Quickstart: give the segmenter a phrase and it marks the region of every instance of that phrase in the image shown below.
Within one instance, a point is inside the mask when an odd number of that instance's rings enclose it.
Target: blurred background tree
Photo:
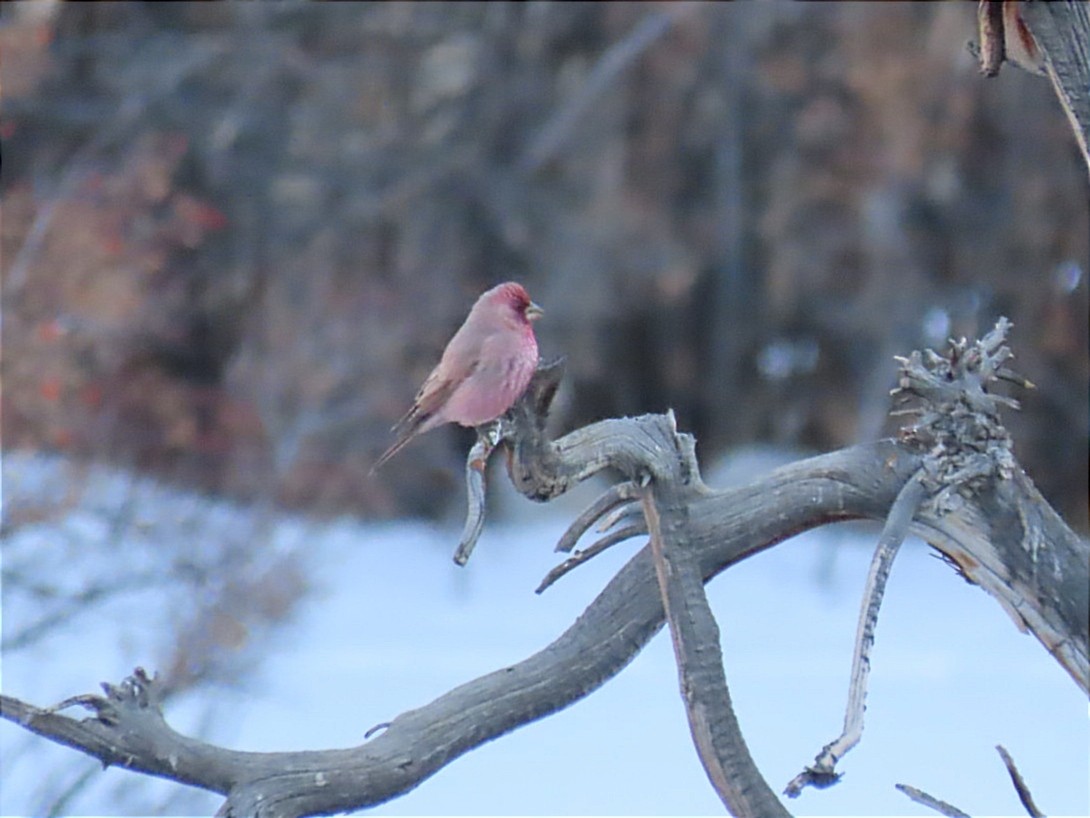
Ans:
[[[758,440],[828,449],[883,434],[895,354],[987,328],[999,313],[1012,317],[1019,369],[1039,385],[1010,423],[1020,459],[1048,499],[1078,528],[1087,530],[1089,185],[1070,128],[1047,81],[1010,68],[984,81],[965,43],[974,37],[974,4],[370,3],[336,4],[68,4],[45,2],[7,5],[1,29],[2,93],[3,446],[103,460],[225,495],[326,512],[437,514],[460,496],[463,438],[455,431],[427,435],[373,480],[366,473],[396,420],[477,293],[502,279],[521,279],[548,314],[537,327],[543,355],[570,359],[563,424],[674,408],[705,456]]]

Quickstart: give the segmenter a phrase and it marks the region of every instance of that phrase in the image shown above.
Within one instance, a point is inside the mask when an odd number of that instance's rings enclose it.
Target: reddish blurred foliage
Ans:
[[[429,433],[376,481],[365,476],[388,431],[477,294],[500,280],[519,279],[548,312],[537,328],[543,356],[568,355],[570,372],[561,425],[673,407],[706,456],[724,446],[761,439],[827,449],[890,432],[885,416],[896,354],[987,329],[1000,313],[1012,318],[1019,368],[1040,387],[1009,420],[1019,457],[1043,491],[1078,526],[1087,526],[1087,314],[1090,230],[1086,173],[1048,81],[1011,69],[985,81],[964,45],[976,30],[972,4],[394,4],[58,4],[43,17],[12,13],[0,27],[4,74],[2,223],[4,446],[67,448],[237,496],[268,496],[313,510],[437,514],[456,501],[465,435]]]
[[[55,378],[45,378],[39,384],[39,393],[42,398],[49,402],[56,402],[61,397],[62,389],[59,379]]]

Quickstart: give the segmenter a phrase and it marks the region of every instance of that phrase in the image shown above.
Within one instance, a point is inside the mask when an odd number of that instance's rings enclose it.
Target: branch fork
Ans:
[[[383,803],[411,789],[459,756],[528,722],[550,715],[589,694],[618,672],[669,622],[681,688],[697,752],[719,796],[736,816],[787,814],[750,759],[731,707],[715,624],[702,585],[729,566],[806,529],[843,519],[886,519],[857,639],[858,677],[864,679],[881,588],[896,546],[908,529],[924,537],[972,580],[1009,608],[1085,691],[1090,689],[1090,637],[1085,612],[1090,602],[1090,555],[1085,544],[1067,528],[1020,469],[1004,466],[1010,442],[991,414],[1005,403],[989,393],[1005,332],[980,347],[964,344],[949,367],[963,366],[981,388],[949,412],[933,411],[926,405],[900,439],[864,444],[782,467],[746,486],[714,492],[702,483],[691,436],[679,433],[670,414],[600,421],[554,440],[545,434],[545,416],[560,379],[561,364],[541,366],[525,395],[477,452],[469,467],[482,477],[489,452],[504,443],[509,477],[524,496],[545,502],[606,468],[620,474],[620,481],[579,516],[561,542],[572,547],[596,523],[617,529],[570,560],[580,559],[607,541],[646,534],[650,542],[635,554],[572,625],[551,644],[524,660],[463,684],[432,702],[387,721],[385,729],[352,749],[245,754],[179,735],[162,720],[155,678],[140,671],[102,696],[74,697],[47,711],[0,693],[0,716],[104,761],[224,794],[220,815],[280,818],[351,811]],[[911,356],[901,390],[940,394],[957,388],[934,356]],[[946,510],[920,500],[942,490],[944,479],[959,483]],[[959,427],[985,429],[966,450],[954,445]],[[78,705],[92,709],[96,716],[79,722],[55,711]],[[846,749],[840,739],[827,748],[832,767]],[[849,701],[861,707],[865,686],[859,685]],[[978,454],[994,458],[981,469]]]
[[[890,393],[900,401],[919,400],[922,405],[900,410],[898,414],[916,414],[920,418],[901,430],[900,438],[921,455],[921,466],[904,485],[891,506],[868,573],[857,628],[847,707],[842,733],[818,752],[814,763],[790,781],[783,792],[791,798],[797,797],[807,785],[823,789],[839,782],[841,775],[834,770],[838,761],[861,741],[870,661],[879,611],[894,558],[924,504],[941,517],[961,507],[990,480],[1009,480],[1015,471],[1011,440],[999,417],[1000,406],[1019,408],[1016,400],[989,391],[1000,380],[1032,388],[1032,384],[1004,365],[1013,356],[1005,341],[1012,324],[1002,316],[993,330],[977,341],[951,339],[945,355],[929,349],[896,359],[901,365],[898,387]]]

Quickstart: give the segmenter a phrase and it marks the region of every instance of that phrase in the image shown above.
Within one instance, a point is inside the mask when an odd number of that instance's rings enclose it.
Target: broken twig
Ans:
[[[611,487],[580,514],[571,524],[559,540],[555,550],[564,553],[570,553],[581,536],[600,519],[618,507],[623,508],[640,495],[634,482],[626,481]],[[613,526],[598,529],[602,532]]]
[[[466,464],[467,516],[453,562],[460,566],[465,566],[482,532],[484,523],[486,483],[486,470],[488,459],[503,437],[503,422],[501,418],[478,430],[479,435],[477,441],[468,453]]]
[[[903,487],[892,505],[873,557],[867,579],[858,623],[848,700],[842,733],[838,738],[823,747],[812,766],[806,768],[787,785],[784,792],[790,797],[797,797],[806,786],[827,787],[837,782],[841,776],[835,770],[835,763],[859,742],[862,734],[870,659],[877,619],[892,563],[927,493],[923,483],[923,472],[917,472]]]
[[[1006,767],[1019,798],[1031,818],[1044,818],[1044,813],[1037,807],[1027,786],[1008,751],[1001,745],[997,745],[996,748]]]
[[[895,787],[906,795],[912,800],[934,810],[947,818],[972,818],[968,814],[948,803],[932,796],[925,792],[909,785],[901,784],[896,784]]]
[[[1012,323],[1000,316],[994,329],[977,341],[951,340],[944,356],[931,350],[915,351],[907,358],[899,358],[901,371],[897,388],[891,394],[898,399],[919,399],[922,405],[898,412],[918,414],[920,418],[900,431],[901,439],[922,455],[921,468],[906,482],[891,507],[869,571],[857,631],[847,709],[842,734],[822,749],[814,763],[789,782],[784,793],[796,798],[806,786],[828,787],[840,780],[834,765],[861,739],[870,656],[877,618],[892,562],[918,511],[925,504],[939,516],[961,508],[969,497],[993,481],[1009,479],[1016,471],[1010,436],[999,418],[1000,406],[1019,407],[1014,399],[988,391],[999,380],[1032,386],[1004,365],[1013,356],[1005,342]]]
[[[588,561],[619,542],[647,533],[646,525],[641,521],[624,527],[598,540],[587,548],[576,552],[570,557],[550,571],[535,590],[535,593],[540,594],[562,577],[578,566]]]
[[[1004,27],[1002,3],[995,0],[980,0],[977,11],[979,44],[978,58],[980,62],[980,70],[983,75],[990,77],[997,75],[1005,58]]]

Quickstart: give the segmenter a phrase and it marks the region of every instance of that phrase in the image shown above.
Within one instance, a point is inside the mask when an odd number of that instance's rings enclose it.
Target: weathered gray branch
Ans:
[[[1090,5],[1083,0],[1055,0],[1048,2],[1036,1],[1017,4],[1021,17],[1045,61],[1045,66],[1056,94],[1068,117],[1078,145],[1090,172],[1090,70]]]
[[[340,812],[378,804],[407,791],[462,754],[521,725],[561,709],[588,694],[622,669],[663,625],[663,610],[649,550],[645,548],[629,561],[576,622],[553,643],[526,660],[456,688],[430,704],[396,717],[381,735],[353,749],[308,752],[244,753],[203,744],[173,732],[155,708],[141,707],[136,699],[114,701],[114,724],[95,719],[81,721],[33,707],[6,696],[0,698],[0,714],[32,730],[90,754],[103,762],[173,779],[228,795],[225,815],[286,816]],[[915,457],[905,457],[893,442],[845,450],[782,469],[748,487],[721,493],[701,491],[691,508],[693,557],[705,581],[731,564],[803,530],[832,520],[883,516],[899,486],[915,466]],[[659,431],[660,417],[603,421],[558,440],[550,457],[542,460],[541,482],[531,477],[537,468],[517,458],[512,468],[544,493],[557,492],[592,470],[588,463],[603,468],[608,460],[634,465],[673,451]],[[532,440],[517,448],[535,448]]]
[[[1044,814],[1037,806],[1027,785],[1009,752],[1001,745],[997,745],[996,748],[1006,768],[1021,802],[1026,809],[1028,814],[1032,818],[1044,818]]]
[[[492,423],[480,431],[478,439],[471,449],[467,457],[465,473],[467,494],[467,516],[459,543],[453,558],[456,564],[465,566],[483,530],[485,515],[486,469],[489,457],[496,447],[502,433],[502,421]]]
[[[1025,782],[1014,763],[1013,759],[1005,748],[997,744],[996,748],[1007,769],[1019,798],[1031,818],[1044,818],[1044,815],[1036,805]],[[968,814],[956,807],[921,790],[904,784],[896,784],[896,788],[914,801],[928,807],[949,818],[971,818]]]
[[[870,660],[878,614],[893,561],[909,531],[912,521],[927,495],[921,469],[908,480],[897,495],[884,526],[867,576],[857,628],[848,700],[842,732],[836,739],[823,747],[813,763],[786,785],[785,792],[789,797],[797,797],[806,786],[828,787],[840,779],[834,768],[838,761],[860,741],[862,735]]]
[[[949,818],[972,818],[968,814],[954,806],[910,785],[898,784],[894,786],[914,801],[935,810],[940,814]]]
[[[535,590],[535,593],[541,594],[559,579],[579,566],[613,546],[628,539],[648,532],[642,517],[639,522],[615,530],[596,541],[589,546],[574,553],[562,563],[550,570]]]
[[[427,705],[397,716],[380,735],[352,749],[304,752],[246,753],[212,746],[178,734],[162,720],[154,682],[140,672],[100,697],[80,697],[70,702],[94,709],[94,717],[82,721],[0,695],[0,715],[40,734],[110,763],[225,794],[224,815],[290,816],[342,812],[379,804],[411,789],[451,761],[487,741],[558,710],[587,695],[621,670],[664,625],[664,608],[650,548],[643,548],[624,566],[575,623],[547,647],[523,661],[460,686]],[[729,566],[811,527],[852,518],[885,519],[902,486],[925,462],[912,441],[886,441],[854,447],[786,466],[745,487],[711,492],[700,481],[686,436],[678,436],[661,415],[602,421],[552,441],[544,432],[544,415],[560,377],[556,368],[542,370],[510,416],[509,475],[523,494],[542,501],[557,496],[589,476],[609,467],[640,484],[650,476],[669,475],[685,500],[685,557],[704,583]],[[911,528],[999,601],[1021,627],[1030,629],[1084,690],[1088,691],[1088,606],[1090,598],[1090,553],[1041,497],[1015,462],[1005,479],[978,479],[945,510],[929,505],[916,516]],[[760,787],[759,777],[742,772],[733,786]]]
[[[1003,381],[1029,388],[1033,385],[1005,365],[1014,356],[1005,342],[1012,324],[1002,316],[991,331],[977,341],[951,340],[944,355],[927,349],[902,359],[898,387],[891,393],[902,401],[919,400],[921,405],[894,413],[919,416],[900,431],[900,438],[921,454],[922,466],[900,491],[889,512],[867,578],[857,630],[848,701],[842,734],[823,748],[814,762],[788,784],[784,793],[795,798],[805,786],[827,787],[840,780],[834,766],[859,741],[862,734],[870,656],[878,615],[892,563],[922,504],[926,501],[939,516],[956,509],[990,481],[1010,480],[1015,468],[1011,439],[1000,419],[1000,407],[1019,408],[1016,400],[993,391]],[[981,3],[981,7],[997,7],[997,3]]]
[[[681,691],[696,749],[709,779],[731,814],[740,818],[772,818],[789,815],[760,772],[750,754],[732,706],[720,646],[720,632],[705,593],[704,582],[689,541],[691,527],[688,520],[690,487],[702,487],[691,445],[686,452],[682,445],[688,436],[677,436],[672,411],[662,420],[669,425],[668,433],[678,445],[676,457],[659,460],[670,472],[651,474],[640,490],[641,501],[650,536],[650,549],[677,662]]]
[[[562,536],[556,547],[557,552],[570,553],[577,542],[590,527],[617,509],[623,510],[633,500],[639,497],[638,487],[633,482],[623,482],[614,485],[579,515],[572,523]],[[613,523],[608,523],[602,530],[608,529]]]

